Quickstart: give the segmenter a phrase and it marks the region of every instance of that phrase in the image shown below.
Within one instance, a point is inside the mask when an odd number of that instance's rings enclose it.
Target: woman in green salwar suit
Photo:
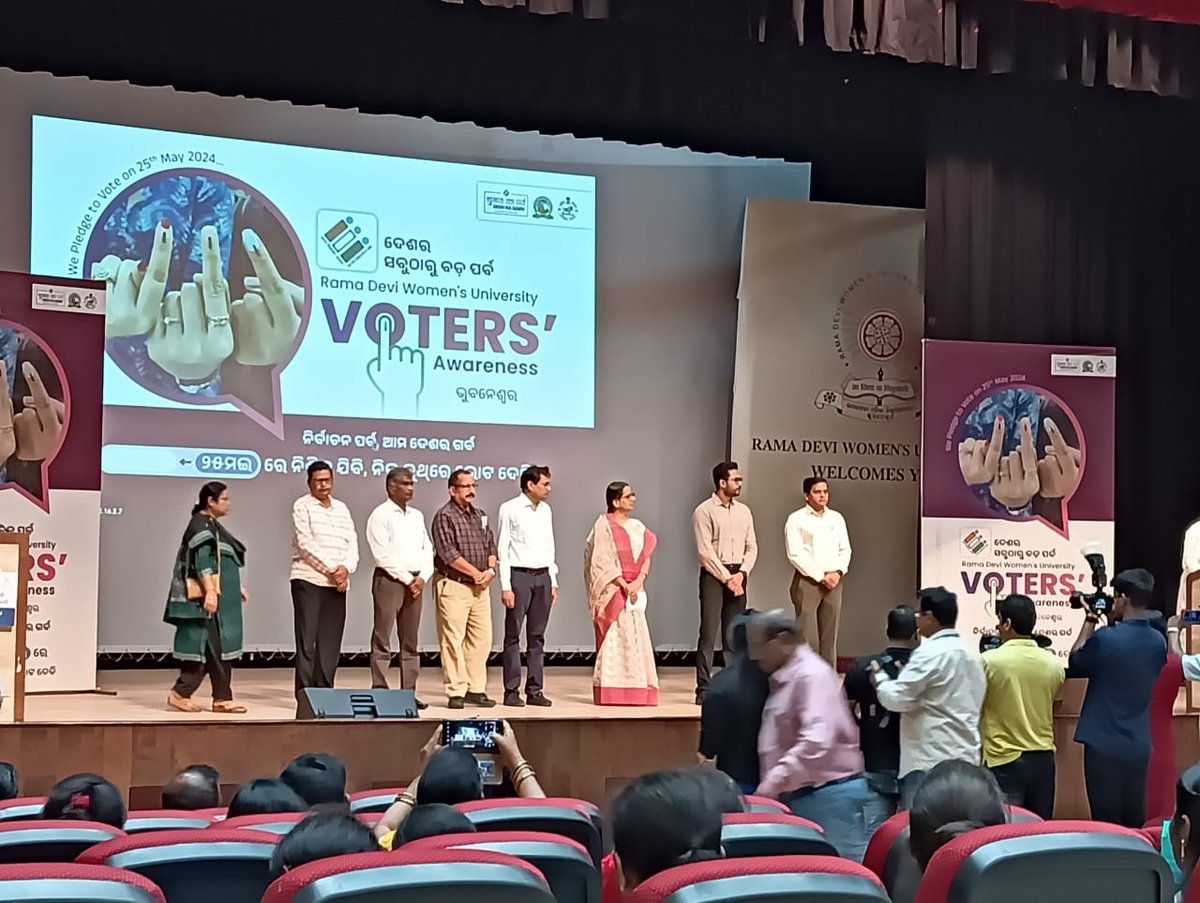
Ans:
[[[176,627],[172,654],[181,662],[181,673],[167,699],[168,706],[186,712],[202,711],[191,699],[207,671],[213,688],[213,712],[244,713],[247,708],[234,702],[230,684],[232,664],[242,653],[243,624],[242,607],[247,597],[240,580],[240,570],[245,564],[246,547],[218,522],[229,512],[229,496],[226,484],[214,481],[202,486],[177,555],[163,621]],[[204,592],[201,599],[188,599],[187,578],[195,579]]]

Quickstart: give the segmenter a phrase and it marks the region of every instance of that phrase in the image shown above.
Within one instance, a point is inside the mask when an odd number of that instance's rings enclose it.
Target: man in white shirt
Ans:
[[[836,645],[842,599],[841,581],[849,566],[851,555],[851,548],[845,521],[841,514],[828,507],[829,487],[826,479],[810,476],[803,480],[803,489],[807,505],[789,515],[785,527],[785,544],[787,557],[796,571],[791,582],[790,596],[806,642],[836,669]]]
[[[395,624],[400,644],[400,688],[415,690],[420,668],[418,639],[423,590],[434,571],[433,548],[421,511],[409,504],[414,494],[414,475],[408,468],[393,468],[386,475],[385,486],[388,498],[373,510],[367,522],[366,535],[375,563],[372,584],[374,624],[371,640],[372,688],[388,689],[386,673],[391,661],[391,631]],[[428,705],[418,700],[417,709],[425,709]]]
[[[916,614],[917,628],[923,640],[896,677],[890,675],[875,662],[872,666],[872,677],[880,704],[890,711],[905,715],[900,721],[900,804],[902,809],[910,808],[913,796],[927,771],[940,762],[958,760],[978,765],[981,757],[980,714],[987,687],[987,679],[979,655],[965,647],[955,627],[958,611],[956,596],[942,587],[921,589]]]
[[[357,537],[350,512],[346,505],[332,497],[333,473],[328,462],[315,461],[307,468],[308,492],[293,504],[293,547],[290,580],[295,622],[296,655],[295,692],[298,704],[307,687],[332,688],[343,636],[349,580],[358,563]]]
[[[552,607],[557,597],[557,573],[551,509],[546,501],[551,491],[551,474],[546,466],[529,466],[520,476],[521,495],[500,505],[497,547],[499,575],[506,614],[502,658],[505,693],[504,704],[510,706],[530,705],[548,707],[553,703],[544,695],[544,636]],[[526,628],[528,671],[523,701],[520,692],[521,674],[520,637],[523,622]]]

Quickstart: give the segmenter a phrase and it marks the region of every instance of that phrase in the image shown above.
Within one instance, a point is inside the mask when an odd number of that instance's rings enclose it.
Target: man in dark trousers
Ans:
[[[726,667],[711,678],[702,702],[698,757],[702,764],[712,764],[733,779],[747,795],[753,792],[760,780],[757,744],[763,709],[769,692],[768,676],[747,655],[747,625],[756,612],[748,608],[744,613],[735,617],[725,644],[727,658]]]

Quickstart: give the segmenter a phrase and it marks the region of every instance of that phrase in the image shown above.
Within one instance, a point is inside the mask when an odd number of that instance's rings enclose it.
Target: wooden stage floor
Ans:
[[[193,700],[206,711],[189,715],[169,707],[164,702],[177,673],[169,669],[100,671],[98,677],[98,687],[115,695],[88,693],[27,695],[25,722],[62,724],[167,722],[193,724],[207,721],[225,723],[294,721],[293,670],[289,668],[240,668],[233,671],[233,689],[238,701],[250,709],[244,716],[211,713],[211,690],[206,680]],[[431,706],[420,715],[424,719],[495,717],[513,720],[678,719],[698,720],[700,709],[694,703],[694,669],[672,668],[660,670],[660,703],[654,707],[625,707],[597,706],[592,703],[591,667],[560,667],[546,669],[546,695],[555,703],[551,708],[497,706],[491,710],[471,707],[461,710],[447,709],[440,669],[423,668],[418,684],[418,697]],[[336,687],[350,689],[367,689],[371,683],[369,668],[341,668],[337,674]],[[504,695],[500,670],[492,667],[489,671],[488,694],[500,703]],[[388,676],[394,687],[399,683],[395,668]]]

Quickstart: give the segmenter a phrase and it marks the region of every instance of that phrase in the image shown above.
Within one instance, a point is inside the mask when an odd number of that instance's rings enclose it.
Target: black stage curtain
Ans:
[[[1182,529],[1200,514],[1200,469],[1194,452],[1200,444],[1200,425],[1195,406],[1200,322],[1200,180],[1196,176],[1200,128],[1174,104],[1050,108],[998,102],[986,91],[968,100],[948,101],[932,126],[927,181],[927,336],[938,338],[1046,343],[1114,345],[1118,353],[1116,464],[1117,562],[1108,571],[1144,565],[1156,575],[1158,603],[1173,609],[1178,582]]]

